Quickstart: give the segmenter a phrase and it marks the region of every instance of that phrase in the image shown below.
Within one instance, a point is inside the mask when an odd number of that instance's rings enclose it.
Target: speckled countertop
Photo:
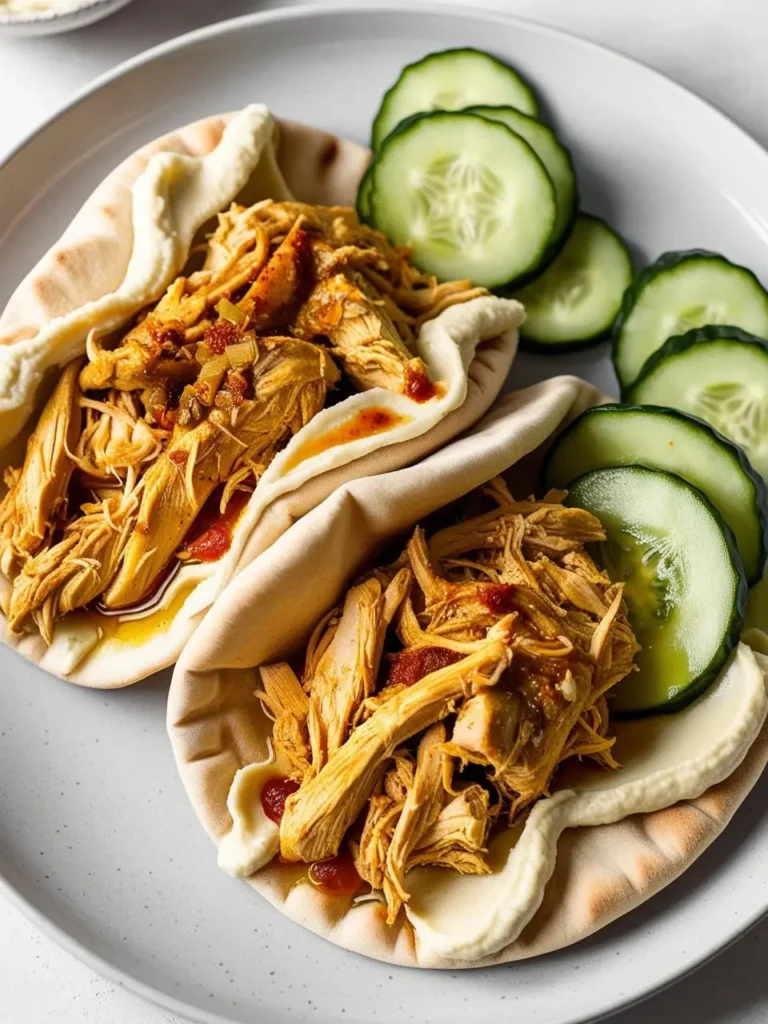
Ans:
[[[768,66],[763,55],[768,32],[768,5],[762,0],[505,0],[486,0],[484,5],[558,26],[625,52],[672,76],[731,115],[763,144],[768,146]],[[0,158],[88,79],[145,48],[216,19],[285,4],[271,0],[182,0],[136,0],[121,12],[100,24],[66,35],[37,39],[0,39]],[[176,1024],[178,1019],[104,980],[41,935],[16,909],[0,899],[0,1021],[15,1024],[102,1022],[112,1024]],[[768,922],[764,922],[713,963],[656,998],[614,1018],[620,1024],[764,1024],[768,1019],[768,986],[764,966]]]

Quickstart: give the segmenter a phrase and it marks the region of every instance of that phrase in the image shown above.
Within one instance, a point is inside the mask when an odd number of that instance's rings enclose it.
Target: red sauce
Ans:
[[[219,510],[220,495],[216,493],[209,499],[195,522],[185,549],[191,558],[204,562],[217,561],[230,549],[233,529],[250,496],[248,492],[236,491],[232,496],[223,514]]]
[[[222,355],[227,346],[242,341],[242,333],[239,327],[231,321],[221,318],[205,329],[204,340],[213,355]]]
[[[411,399],[419,403],[423,403],[435,397],[437,390],[436,386],[423,371],[414,369],[409,365],[406,370],[406,376],[404,393]]]
[[[177,417],[177,410],[164,408],[159,410],[155,414],[158,424],[163,430],[172,430],[175,425]]]
[[[515,610],[514,597],[516,588],[514,584],[489,584],[481,589],[479,596],[482,603],[493,613],[501,616],[509,614]]]
[[[369,407],[359,411],[350,419],[320,436],[307,441],[299,447],[285,466],[288,471],[307,459],[339,445],[388,431],[401,423],[407,422],[408,418],[383,407]]]
[[[396,655],[391,665],[386,685],[395,684],[403,684],[410,686],[429,674],[461,660],[464,655],[446,648],[431,646],[421,647],[403,650]]]
[[[299,783],[287,777],[274,777],[266,782],[260,793],[261,805],[266,816],[276,824],[280,823],[285,811],[286,799],[300,788]]]
[[[185,468],[188,460],[189,454],[186,450],[177,450],[168,452],[168,457],[173,463],[181,468]]]
[[[165,350],[174,350],[180,347],[184,342],[184,336],[182,332],[171,326],[150,322],[148,326],[150,334],[157,343]]]
[[[363,883],[356,869],[351,854],[345,850],[337,856],[328,860],[311,864],[309,870],[309,879],[318,888],[327,895],[339,897],[352,897],[359,891]]]

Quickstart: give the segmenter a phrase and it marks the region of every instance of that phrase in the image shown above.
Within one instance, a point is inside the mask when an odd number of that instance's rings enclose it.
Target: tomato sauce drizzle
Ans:
[[[264,813],[270,820],[279,825],[285,811],[285,805],[287,798],[299,790],[299,783],[287,777],[277,776],[266,782],[261,791],[260,800]]]
[[[447,648],[432,646],[424,646],[404,650],[395,655],[390,668],[387,680],[387,685],[396,684],[412,685],[427,675],[455,663],[465,657],[460,653]]]
[[[423,371],[414,369],[409,365],[406,369],[406,375],[404,391],[407,397],[419,403],[424,403],[434,398],[437,393],[437,387]]]
[[[315,862],[310,865],[308,875],[310,882],[327,895],[339,897],[352,897],[361,889],[363,882],[355,867],[353,858],[349,851],[345,850],[337,856],[325,861]]]
[[[190,558],[204,562],[213,562],[221,558],[230,548],[234,526],[250,498],[250,492],[235,491],[230,499],[224,512],[220,512],[220,494],[215,494],[210,498],[197,518],[190,534],[191,538],[185,545],[185,549]]]

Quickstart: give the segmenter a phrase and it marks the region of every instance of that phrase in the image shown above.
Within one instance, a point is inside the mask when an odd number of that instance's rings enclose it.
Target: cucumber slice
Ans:
[[[542,274],[513,294],[526,308],[526,320],[521,329],[521,340],[527,348],[567,350],[591,345],[604,338],[609,331],[621,306],[623,294],[632,281],[632,267],[630,255],[621,239],[603,220],[586,214],[579,214],[564,247]]]
[[[768,507],[765,484],[750,465],[741,448],[701,420],[673,409],[650,406],[639,407],[609,404],[589,408],[561,434],[547,455],[543,469],[545,487],[567,488],[573,480],[592,470],[618,466],[640,465],[676,474],[705,494],[733,532],[748,580],[755,584],[762,576],[768,544]]]
[[[768,343],[734,327],[704,327],[668,340],[646,363],[638,379],[624,397],[627,403],[641,405],[650,404],[670,406],[701,418],[744,449],[752,466],[764,479],[768,481]]]
[[[373,182],[373,164],[371,162],[359,184],[356,202],[356,210],[359,220],[364,223],[370,223],[371,213],[371,193]]]
[[[761,337],[768,337],[768,294],[752,272],[716,253],[703,250],[666,253],[653,264],[641,271],[632,287],[627,291],[614,331],[613,360],[616,373],[623,390],[634,382],[646,361],[670,337],[706,325],[734,325]]]
[[[475,284],[496,288],[530,272],[539,264],[547,248],[556,215],[555,189],[542,163],[529,145],[504,125],[470,113],[439,112],[414,116],[389,136],[379,150],[372,175],[371,200],[371,222],[397,246],[411,246],[414,265],[444,280],[470,278]]]
[[[501,104],[510,106],[534,117],[538,116],[538,105],[532,88],[515,70],[489,54],[473,48],[457,48],[432,53],[403,68],[396,82],[385,94],[373,123],[371,147],[375,152],[398,123],[412,114],[437,110],[458,110],[477,104]]]
[[[523,138],[539,157],[552,180],[555,191],[557,212],[550,245],[557,246],[574,222],[577,206],[577,193],[575,172],[570,152],[558,139],[554,131],[547,125],[509,106],[480,105],[467,108],[466,112],[473,113],[504,124]]]
[[[608,540],[598,546],[597,557],[613,581],[625,581],[625,595],[631,623],[642,649],[635,658],[638,668],[608,693],[612,713],[629,715],[677,711],[701,693],[716,677],[738,638],[746,607],[747,585],[732,533],[709,500],[699,491],[672,474],[634,466],[595,470],[577,479],[571,486],[568,504],[588,509],[603,522]]]

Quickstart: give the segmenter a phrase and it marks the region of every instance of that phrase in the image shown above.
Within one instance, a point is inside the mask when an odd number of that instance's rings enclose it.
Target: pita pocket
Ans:
[[[168,727],[180,775],[198,817],[218,848],[219,866],[246,881],[287,916],[342,947],[386,962],[429,968],[485,967],[552,951],[576,942],[648,899],[682,873],[724,828],[768,761],[766,659],[742,642],[717,680],[696,702],[675,715],[614,723],[603,693],[629,672],[636,647],[619,586],[611,586],[581,546],[603,527],[586,512],[562,507],[557,491],[539,501],[514,501],[534,489],[532,470],[543,446],[578,412],[602,399],[595,389],[574,377],[563,377],[505,396],[473,430],[412,467],[347,483],[294,526],[231,583],[181,656],[169,695]],[[494,682],[510,661],[518,686],[500,693]],[[549,680],[526,696],[526,670]]]
[[[420,458],[480,418],[500,391],[514,356],[523,307],[460,281],[440,284],[415,270],[404,252],[359,222],[350,206],[370,155],[364,148],[299,124],[276,121],[265,107],[255,104],[233,115],[209,118],[150,143],[118,167],[88,199],[60,240],[21,283],[0,319],[0,454],[6,489],[0,504],[0,596],[5,641],[45,669],[76,684],[105,688],[125,686],[171,664],[227,581],[300,517],[353,476],[387,471]]]

